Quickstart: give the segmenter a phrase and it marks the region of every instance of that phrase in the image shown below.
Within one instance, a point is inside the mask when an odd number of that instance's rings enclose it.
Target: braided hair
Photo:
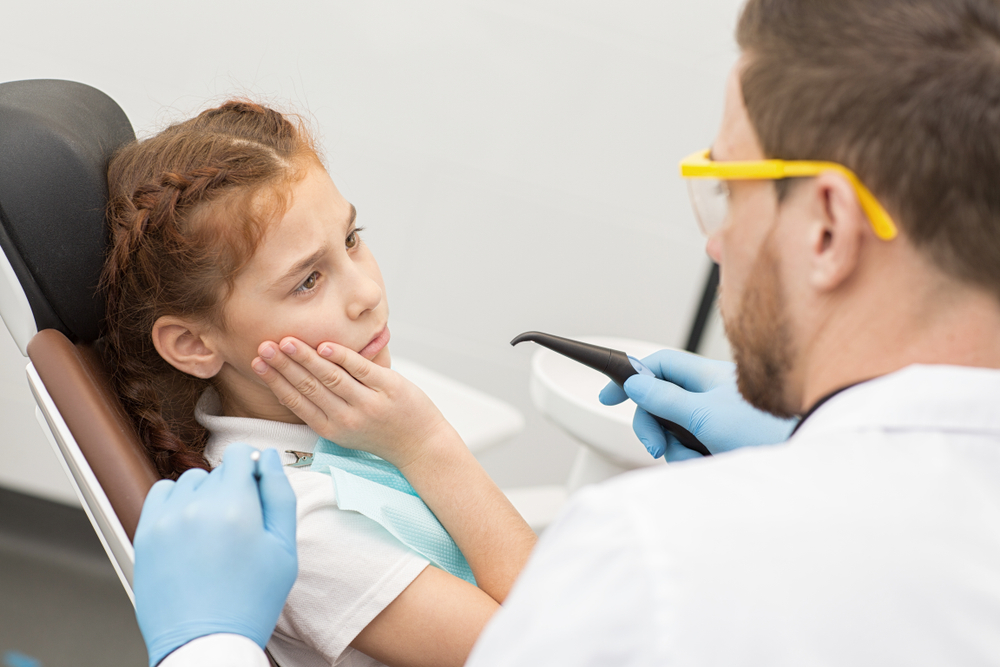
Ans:
[[[320,161],[311,139],[302,126],[276,111],[247,101],[230,101],[144,140],[131,143],[115,154],[110,163],[108,217],[110,244],[100,283],[106,302],[104,350],[113,385],[160,475],[174,479],[190,467],[209,468],[204,452],[209,433],[194,419],[196,401],[213,380],[193,377],[174,368],[160,357],[152,341],[153,324],[164,315],[180,316],[225,328],[221,310],[237,275],[254,254],[269,221],[285,210],[290,186],[309,161]]]

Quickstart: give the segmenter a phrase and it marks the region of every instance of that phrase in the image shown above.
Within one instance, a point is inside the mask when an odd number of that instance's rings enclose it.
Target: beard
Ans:
[[[794,413],[788,406],[785,389],[792,363],[793,351],[784,295],[780,279],[776,255],[768,238],[764,242],[752,267],[735,314],[732,318],[722,317],[726,334],[731,345],[737,368],[737,386],[744,399],[756,408],[782,418],[793,417]]]

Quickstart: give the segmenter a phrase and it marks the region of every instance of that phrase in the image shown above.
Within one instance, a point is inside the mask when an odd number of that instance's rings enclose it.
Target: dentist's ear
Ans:
[[[153,343],[160,356],[175,368],[190,375],[204,379],[214,377],[221,369],[224,362],[206,335],[207,327],[174,316],[163,316],[154,323],[152,334]]]
[[[846,281],[858,267],[867,237],[875,238],[866,214],[850,181],[843,175],[830,170],[817,176],[812,183],[814,222],[809,242],[809,282],[814,289],[822,292],[834,290]]]

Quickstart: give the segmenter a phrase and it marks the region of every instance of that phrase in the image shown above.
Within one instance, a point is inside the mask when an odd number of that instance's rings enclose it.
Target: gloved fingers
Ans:
[[[715,386],[720,372],[720,364],[729,365],[724,362],[713,360],[694,354],[678,350],[666,349],[653,353],[641,361],[659,378],[677,385],[688,391],[695,392],[703,392]]]
[[[610,406],[619,404],[628,399],[627,395],[623,389],[613,382],[609,382],[601,391],[599,395],[599,400],[603,405]]]
[[[147,526],[153,526],[162,514],[173,487],[176,483],[172,480],[163,479],[153,485],[145,498],[135,536],[135,540],[139,540],[145,532]]]
[[[637,406],[633,419],[633,429],[642,444],[654,459],[662,457],[667,450],[668,443],[667,438],[671,437],[649,413]]]
[[[209,474],[206,470],[198,468],[193,468],[184,472],[171,488],[165,507],[169,507],[168,511],[176,511],[189,503],[203,483],[209,478]]]
[[[265,530],[277,536],[284,542],[286,547],[294,552],[296,527],[296,497],[287,479],[277,451],[272,449],[265,449],[259,462],[260,477],[259,482],[259,491]]]
[[[213,474],[214,479],[206,483],[205,491],[210,489],[214,491],[217,485],[226,489],[225,494],[231,496],[239,495],[248,497],[257,495],[255,472],[257,465],[251,457],[256,449],[244,443],[238,442],[228,446],[224,452],[223,463]]]
[[[675,437],[668,433],[668,442],[666,451],[664,457],[667,462],[677,462],[697,458],[704,458],[701,454],[690,449],[683,445]]]
[[[696,395],[670,382],[641,375],[634,375],[627,380],[624,387],[627,394],[639,407],[648,412],[675,423],[690,431],[697,437],[698,433],[692,432],[691,421],[692,415],[697,406],[695,399]]]

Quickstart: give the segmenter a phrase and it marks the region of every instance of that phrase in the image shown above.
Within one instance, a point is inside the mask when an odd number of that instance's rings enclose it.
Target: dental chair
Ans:
[[[104,308],[95,292],[105,252],[106,165],[113,151],[135,137],[125,113],[108,96],[86,85],[67,81],[35,80],[0,83],[0,315],[22,354],[31,359],[26,368],[29,385],[37,403],[36,415],[131,600],[134,552],[131,544],[146,493],[158,477],[132,426],[106,382],[106,375],[97,348]]]

